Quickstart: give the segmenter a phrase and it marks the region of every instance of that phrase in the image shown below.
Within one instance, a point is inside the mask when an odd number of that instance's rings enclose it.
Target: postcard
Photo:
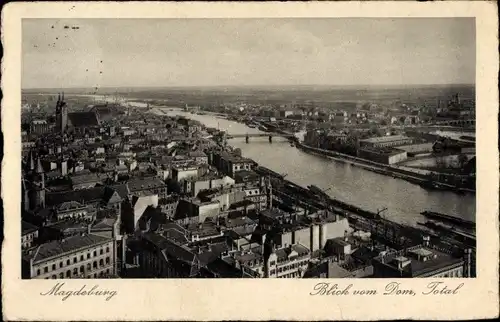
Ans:
[[[1,176],[5,226],[2,253],[2,297],[5,320],[297,320],[472,319],[497,317],[499,308],[498,284],[499,254],[498,43],[496,7],[492,2],[376,2],[265,3],[261,2],[210,3],[84,2],[9,3],[2,12],[2,42],[5,54],[2,63],[2,126],[4,153]]]

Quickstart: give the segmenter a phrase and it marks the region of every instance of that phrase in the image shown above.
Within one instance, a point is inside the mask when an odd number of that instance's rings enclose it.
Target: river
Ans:
[[[241,149],[243,155],[253,159],[261,165],[283,174],[287,174],[287,179],[302,186],[313,184],[321,188],[330,189],[327,193],[334,198],[359,206],[367,210],[375,211],[385,208],[389,208],[381,214],[386,218],[401,223],[415,225],[417,221],[425,220],[419,213],[425,210],[430,210],[475,221],[475,194],[459,195],[453,192],[423,189],[419,186],[406,181],[382,175],[340,162],[334,161],[318,156],[308,154],[292,146],[283,138],[273,138],[273,143],[269,143],[267,137],[261,138],[250,138],[250,143],[246,143],[244,138],[233,139],[229,141],[229,145]],[[209,115],[199,115],[176,111],[163,110],[169,115],[181,115],[199,121],[209,127],[219,128],[233,134],[260,133],[258,129],[250,128],[243,124]]]

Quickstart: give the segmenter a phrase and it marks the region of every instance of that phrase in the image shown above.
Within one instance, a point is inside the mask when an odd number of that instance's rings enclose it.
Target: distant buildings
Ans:
[[[376,149],[376,148],[367,147],[358,149],[358,156],[361,158],[376,162],[390,165],[399,163],[407,159],[407,152],[402,150],[397,149],[385,148],[380,148]]]
[[[46,120],[38,120],[36,119],[31,121],[30,126],[30,133],[32,133],[38,135],[49,133],[53,131],[53,125],[49,124]]]
[[[403,145],[408,145],[413,143],[414,139],[406,136],[400,135],[394,135],[390,136],[376,137],[372,138],[359,140],[359,146],[363,148],[363,147],[372,148],[382,148],[395,147]]]

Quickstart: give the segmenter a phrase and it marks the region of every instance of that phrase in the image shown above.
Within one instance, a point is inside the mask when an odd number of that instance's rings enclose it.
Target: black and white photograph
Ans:
[[[285,18],[207,19],[22,19],[22,94],[21,125],[22,144],[21,243],[23,279],[234,278],[476,278],[476,18]]]
[[[480,319],[498,316],[499,223],[498,84],[499,59],[496,5],[483,1],[455,1],[170,2],[67,2],[11,3],[2,9],[2,90],[1,113],[3,153],[0,187],[5,226],[2,247],[2,308],[4,319],[12,321],[128,320],[133,321],[303,320]]]

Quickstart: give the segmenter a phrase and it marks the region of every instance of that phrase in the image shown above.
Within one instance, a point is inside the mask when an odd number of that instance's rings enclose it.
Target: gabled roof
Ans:
[[[155,177],[146,177],[142,178],[134,178],[128,181],[127,185],[129,190],[132,191],[147,189],[149,189],[159,187],[165,187],[166,185],[164,182],[159,179]]]
[[[65,211],[73,209],[83,208],[84,206],[84,205],[76,201],[68,201],[59,205],[57,208],[58,211]]]
[[[46,204],[48,207],[58,205],[65,202],[71,201],[75,201],[87,203],[91,202],[102,201],[104,195],[105,187],[100,186],[87,189],[83,189],[79,190],[62,192],[47,193],[46,198]]]
[[[38,229],[38,227],[32,224],[25,221],[22,221],[21,226],[22,233],[23,235],[26,234],[37,231]]]
[[[160,235],[151,232],[143,233],[143,238],[154,244],[158,248],[164,253],[167,258],[172,258],[191,264],[195,260],[196,256],[194,253],[182,247],[177,245],[171,241]]]
[[[27,255],[28,259],[32,258],[34,262],[38,262],[52,258],[62,256],[67,253],[73,252],[78,250],[96,246],[96,245],[104,243],[113,239],[101,236],[92,234],[87,234],[85,235],[78,235],[69,237],[63,240],[58,240],[43,244],[37,247],[31,254]]]
[[[208,249],[208,247],[198,254],[197,255],[198,258],[203,266],[205,266],[219,258],[222,253],[227,251],[229,248],[226,242],[222,242],[216,243],[211,243],[209,247]]]
[[[193,208],[194,208],[193,204],[188,200],[182,199],[180,199],[177,205],[174,217],[176,219],[183,219],[187,217],[195,217],[196,215]]]
[[[206,269],[213,274],[214,274],[220,278],[238,278],[247,277],[249,276],[245,276],[243,272],[239,269],[231,265],[225,261],[219,258],[218,258],[208,264]]]
[[[112,114],[112,111],[108,104],[100,104],[98,105],[94,105],[91,109],[91,111],[94,111],[98,113],[100,117],[110,114]]]
[[[75,231],[86,231],[88,227],[88,224],[84,222],[73,219],[68,219],[70,220],[65,220],[54,223],[47,226],[45,227],[52,229],[62,232]]]
[[[100,122],[99,123],[98,115],[94,112],[71,112],[73,113],[68,113],[68,118],[71,123],[73,127],[81,127],[94,126],[98,126]]]
[[[113,228],[117,220],[116,218],[103,218],[95,223],[91,228],[91,231],[98,230],[108,230]]]
[[[114,203],[121,202],[124,198],[121,197],[117,191],[110,187],[106,187],[103,196],[103,201],[107,203]]]
[[[203,151],[197,150],[196,151],[192,151],[188,152],[188,156],[193,157],[207,157],[207,156]]]

